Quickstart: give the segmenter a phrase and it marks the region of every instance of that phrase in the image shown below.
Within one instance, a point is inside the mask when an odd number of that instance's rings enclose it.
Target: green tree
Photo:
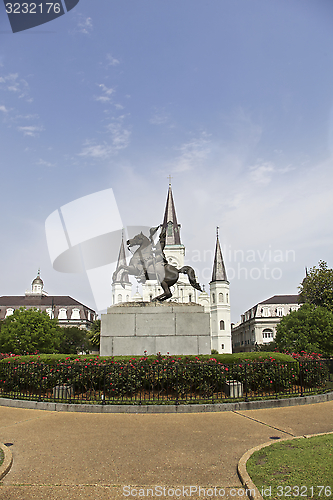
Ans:
[[[277,327],[277,331],[275,341],[277,346],[280,351],[298,352],[304,351],[308,353],[315,352],[328,356],[333,355],[333,313],[325,307],[320,306],[316,306],[312,304],[304,304],[297,310],[283,317]]]
[[[41,353],[57,353],[61,342],[62,334],[57,319],[50,319],[47,313],[33,308],[27,309],[21,308],[14,311],[13,315],[6,318],[1,326],[0,337],[0,351],[8,353],[20,354],[33,353],[37,351]]]
[[[76,354],[79,352],[87,352],[91,349],[91,344],[88,337],[88,331],[74,326],[72,327],[65,327],[61,328],[62,337],[61,342],[59,348],[59,353],[70,354]]]
[[[299,288],[299,296],[300,302],[312,304],[316,306],[321,306],[333,311],[333,269],[329,269],[325,261],[319,261],[318,267],[314,266],[308,271]]]
[[[89,339],[91,343],[95,348],[99,348],[100,344],[101,319],[98,319],[94,321],[93,321],[88,334],[89,335]]]

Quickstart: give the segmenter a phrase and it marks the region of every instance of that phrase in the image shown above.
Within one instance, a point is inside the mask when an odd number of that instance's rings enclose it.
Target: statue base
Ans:
[[[146,354],[153,355],[157,353],[175,355],[188,355],[211,354],[210,315],[204,312],[204,307],[195,303],[180,304],[173,302],[128,302],[109,307],[106,314],[101,316],[101,333],[100,356],[120,356],[125,355],[138,356]]]

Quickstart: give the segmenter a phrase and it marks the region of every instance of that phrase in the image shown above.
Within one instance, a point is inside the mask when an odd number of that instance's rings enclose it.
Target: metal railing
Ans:
[[[55,365],[36,363],[17,364],[9,362],[0,362],[0,397],[28,400],[70,403],[103,404],[169,404],[214,403],[233,401],[247,401],[255,399],[266,399],[306,395],[333,389],[333,359],[287,362],[266,361],[262,362],[241,362],[230,365],[209,361],[203,362],[182,362],[162,359],[151,364],[147,362],[79,363],[62,363]]]

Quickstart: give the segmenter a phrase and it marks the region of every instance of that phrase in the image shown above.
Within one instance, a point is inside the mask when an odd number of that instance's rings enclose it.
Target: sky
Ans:
[[[0,253],[0,295],[23,295],[40,268],[46,291],[53,295],[69,295],[93,308],[97,308],[87,273],[63,273],[53,268],[46,239],[45,220],[60,208],[84,197],[112,189],[123,226],[156,226],[162,222],[170,174],[182,242],[186,248],[186,263],[195,269],[200,283],[209,289],[217,225],[230,285],[231,319],[235,323],[244,311],[261,301],[278,294],[296,294],[306,270],[324,260],[332,268],[333,161],[333,3],[329,0],[123,0],[119,2],[81,0],[75,8],[52,22],[18,33],[12,33],[4,5],[0,2],[0,210],[2,221]],[[108,213],[94,213],[90,218],[79,211],[75,214],[79,225],[98,225],[98,218],[108,220]]]

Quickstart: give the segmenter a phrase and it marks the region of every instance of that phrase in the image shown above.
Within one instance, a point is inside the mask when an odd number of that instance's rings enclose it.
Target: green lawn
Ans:
[[[264,497],[270,500],[301,497],[317,499],[333,499],[333,434],[308,438],[303,438],[276,443],[254,453],[247,462],[247,470],[251,478]]]
[[[2,449],[0,449],[0,466],[1,466],[4,460],[4,453]]]

